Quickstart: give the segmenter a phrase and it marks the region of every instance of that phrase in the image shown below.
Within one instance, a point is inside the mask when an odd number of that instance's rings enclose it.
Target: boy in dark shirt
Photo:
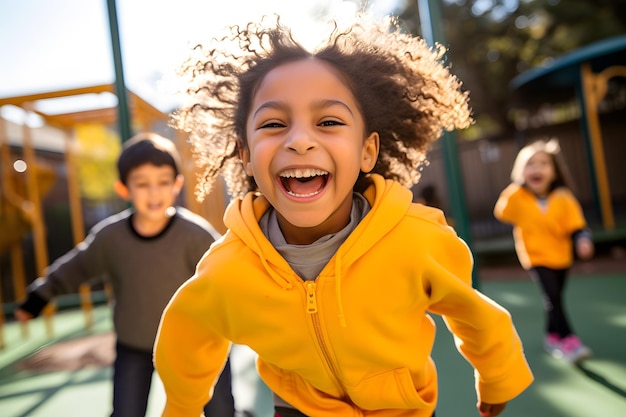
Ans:
[[[132,207],[99,222],[90,232],[86,239],[56,261],[48,268],[44,277],[39,278],[28,287],[28,296],[15,312],[16,318],[23,322],[38,316],[51,299],[59,295],[76,291],[80,284],[101,277],[109,280],[114,292],[113,319],[117,339],[113,381],[113,417],[145,417],[153,372],[152,350],[162,311],[171,297],[181,284],[194,273],[197,262],[219,235],[205,219],[183,208],[173,206],[183,184],[178,153],[173,142],[154,133],[144,133],[135,136],[125,143],[118,161],[119,181],[114,185],[118,195],[131,203]],[[234,416],[234,402],[231,390],[230,368],[228,361],[215,389],[214,397],[205,407],[206,417]]]

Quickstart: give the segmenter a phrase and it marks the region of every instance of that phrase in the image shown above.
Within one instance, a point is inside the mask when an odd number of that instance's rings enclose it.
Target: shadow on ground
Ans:
[[[566,290],[566,301],[571,320],[578,334],[593,349],[594,355],[579,366],[572,366],[549,356],[542,351],[543,330],[543,315],[538,287],[528,279],[503,279],[483,280],[480,290],[509,310],[524,344],[526,356],[535,376],[535,381],[531,387],[508,404],[502,417],[557,417],[626,416],[626,290],[626,270],[619,272],[604,274],[574,274]],[[106,305],[97,309],[100,318],[95,329],[86,332],[80,311],[64,312],[55,315],[58,337],[52,340],[46,337],[42,322],[33,323],[30,339],[25,342],[14,322],[4,327],[8,347],[0,351],[0,408],[2,417],[47,417],[52,416],[75,417],[105,417],[109,414],[111,369],[114,352],[114,337],[110,330],[110,313]],[[465,417],[478,416],[472,369],[456,350],[451,336],[440,318],[435,317],[438,329],[433,354],[439,373],[440,392],[437,413],[437,417]],[[162,392],[157,391],[147,417],[159,416],[163,401]],[[254,362],[250,359],[243,366],[252,369]],[[156,380],[155,389],[162,389]],[[265,413],[260,413],[255,417],[265,417]]]

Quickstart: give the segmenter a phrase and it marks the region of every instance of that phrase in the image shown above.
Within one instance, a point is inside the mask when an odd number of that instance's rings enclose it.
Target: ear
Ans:
[[[238,142],[238,149],[239,157],[243,163],[244,169],[247,175],[251,177],[253,176],[253,172],[252,167],[250,160],[249,150],[246,146],[245,148],[242,142]]]
[[[114,184],[114,189],[118,196],[124,200],[128,201],[129,199],[130,193],[128,189],[122,182],[118,180]]]
[[[178,195],[182,189],[182,188],[184,184],[184,177],[182,174],[178,174],[175,179],[174,187],[174,191],[175,195]]]
[[[363,145],[361,167],[361,172],[367,173],[371,171],[374,167],[376,163],[378,157],[379,149],[379,134],[376,132],[372,132],[365,140]]]

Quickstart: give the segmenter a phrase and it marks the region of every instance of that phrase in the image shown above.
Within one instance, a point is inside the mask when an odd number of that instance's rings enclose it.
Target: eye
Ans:
[[[259,126],[260,129],[266,129],[281,128],[285,127],[285,125],[279,122],[271,121],[273,122],[270,122],[264,123]]]
[[[346,124],[344,123],[339,121],[332,119],[334,120],[325,120],[319,123],[319,126],[325,127],[338,126],[342,126]]]

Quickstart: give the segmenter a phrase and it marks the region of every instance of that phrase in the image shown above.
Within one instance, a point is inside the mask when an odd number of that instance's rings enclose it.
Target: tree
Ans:
[[[600,40],[626,33],[626,0],[441,0],[443,20],[442,27],[449,53],[447,57],[453,71],[463,82],[469,92],[477,123],[474,128],[460,133],[459,138],[470,139],[509,135],[515,130],[507,115],[511,92],[509,84],[514,77],[521,73],[575,49]],[[398,13],[405,29],[414,34],[420,34],[417,0],[402,0]]]

